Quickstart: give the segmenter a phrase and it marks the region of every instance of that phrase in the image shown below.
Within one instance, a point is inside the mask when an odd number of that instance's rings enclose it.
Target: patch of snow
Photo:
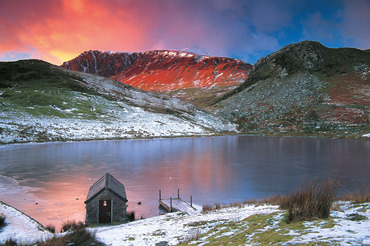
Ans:
[[[229,123],[225,123],[220,119],[186,102],[162,94],[150,93],[141,90],[128,87],[119,82],[96,76],[84,74],[84,82],[99,92],[101,96],[77,92],[70,95],[77,105],[89,104],[88,111],[101,109],[96,115],[83,114],[73,107],[64,110],[56,105],[44,106],[62,113],[63,117],[36,115],[29,114],[21,109],[16,109],[10,105],[11,111],[0,108],[0,126],[3,130],[0,136],[0,143],[29,142],[40,141],[106,139],[146,137],[168,137],[202,135],[212,135],[218,132],[227,131],[236,131],[236,125]],[[104,96],[115,99],[109,101]],[[42,108],[37,105],[37,109]]]
[[[94,59],[94,63],[95,73],[96,75],[98,73],[97,64],[97,60],[95,55],[93,51],[91,51],[91,53]]]
[[[194,57],[195,55],[194,54],[182,51],[182,52],[179,53],[179,57]]]
[[[189,215],[179,212],[163,215],[116,226],[92,228],[88,229],[95,234],[97,239],[105,244],[115,246],[128,244],[131,245],[153,245],[160,242],[165,241],[170,245],[175,245],[186,239],[190,235],[194,234],[194,223],[201,222],[205,224],[205,226],[199,233],[205,233],[212,229],[214,225],[222,223],[222,221],[240,221],[254,214],[263,214],[272,213],[278,211],[277,206],[245,206],[241,208],[230,207],[204,214]]]
[[[14,240],[19,244],[23,245],[26,244],[30,244],[34,243],[38,241],[43,241],[54,236],[49,232],[40,224],[36,221],[14,208],[6,204],[0,202],[0,213],[5,217],[5,221],[6,225],[0,232],[0,244],[4,244],[10,238]]]
[[[370,138],[370,133],[362,135],[362,137],[365,137]]]
[[[316,225],[305,223],[309,228],[305,230],[309,232],[309,233],[297,237],[286,243],[291,244],[301,243],[324,242],[331,242],[336,243],[340,242],[340,245],[363,245],[367,244],[370,240],[370,203],[364,204],[362,206],[358,206],[354,205],[349,202],[338,202],[342,205],[340,211],[331,211],[331,217],[334,217],[335,226],[331,228],[322,228],[322,224]],[[368,217],[367,219],[358,221],[353,221],[348,219],[348,215],[355,213]],[[363,206],[367,207],[365,212],[362,212]]]

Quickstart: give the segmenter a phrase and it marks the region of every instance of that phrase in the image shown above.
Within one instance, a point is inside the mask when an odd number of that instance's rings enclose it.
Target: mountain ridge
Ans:
[[[361,137],[369,132],[370,78],[370,56],[368,52],[352,48],[328,48],[316,41],[304,41],[299,43],[289,45],[261,59],[256,63],[247,80],[236,89],[226,94],[220,99],[214,101],[211,108],[221,116],[238,124],[241,132],[249,133],[287,135],[312,135],[328,137]]]
[[[192,102],[197,105],[207,105],[215,96],[231,90],[235,88],[245,81],[253,66],[240,60],[231,58],[202,55],[184,51],[170,50],[159,50],[130,53],[106,52],[94,50],[96,51],[86,51],[70,61],[63,63],[62,67],[72,70],[77,71],[95,74],[111,78],[144,90],[160,92]]]

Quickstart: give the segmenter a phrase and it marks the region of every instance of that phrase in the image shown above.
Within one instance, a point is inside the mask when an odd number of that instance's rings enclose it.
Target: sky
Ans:
[[[161,49],[184,49],[199,50],[210,55],[237,58],[252,64],[261,58],[291,43],[295,43],[305,40],[316,40],[328,47],[353,47],[366,50],[370,48],[370,0],[224,0],[26,0],[0,0],[0,61],[10,61],[22,59],[41,59],[57,65],[72,59],[87,50],[96,50],[134,52]]]

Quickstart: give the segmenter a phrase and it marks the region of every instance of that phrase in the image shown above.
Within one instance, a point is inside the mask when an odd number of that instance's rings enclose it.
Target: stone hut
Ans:
[[[116,179],[108,173],[103,176],[90,187],[85,203],[86,205],[86,219],[85,221],[86,225],[100,223],[123,222],[128,221],[126,207],[127,209],[127,199],[125,189],[123,184],[122,184]]]

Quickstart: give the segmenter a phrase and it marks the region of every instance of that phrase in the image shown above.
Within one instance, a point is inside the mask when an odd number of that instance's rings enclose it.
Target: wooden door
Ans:
[[[111,223],[111,200],[99,200],[99,223]]]

